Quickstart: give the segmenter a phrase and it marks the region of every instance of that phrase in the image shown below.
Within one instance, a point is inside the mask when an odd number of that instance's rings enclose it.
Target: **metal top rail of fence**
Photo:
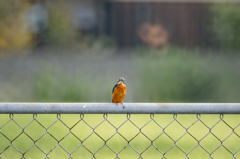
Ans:
[[[16,114],[240,114],[240,103],[124,103],[124,107],[119,103],[117,107],[114,103],[0,103],[0,114],[7,114],[11,113]]]

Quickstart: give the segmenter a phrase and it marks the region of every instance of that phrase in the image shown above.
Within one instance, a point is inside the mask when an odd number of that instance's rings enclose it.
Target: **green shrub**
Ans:
[[[136,89],[139,89],[143,91],[138,91],[140,98],[137,100],[141,100],[145,102],[206,102],[213,99],[217,92],[218,82],[216,76],[201,59],[197,51],[189,52],[185,50],[178,49],[170,49],[168,54],[163,56],[155,57],[157,56],[141,58],[137,61],[137,66],[140,78]]]
[[[227,49],[235,50],[240,48],[240,8],[240,4],[238,3],[226,3],[228,4],[222,3],[214,3],[210,8],[211,13],[212,21],[211,29],[215,36],[215,42],[220,48]]]
[[[80,81],[75,80],[66,78],[66,76],[52,73],[50,70],[49,70],[42,72],[38,73],[35,80],[33,89],[34,97],[36,101],[44,101],[53,102],[51,101],[60,102],[71,102],[84,101],[84,95],[81,91],[83,86]]]
[[[44,69],[36,74],[36,77],[33,83],[32,91],[33,95],[33,100],[36,102],[111,102],[111,90],[112,85],[107,83],[103,86],[104,81],[98,78],[97,81],[90,75],[94,72],[90,72],[86,75],[81,74],[77,74],[73,75],[73,74],[62,71],[55,71],[55,72],[51,69]]]
[[[96,37],[91,35],[92,34],[83,34],[78,30],[75,29],[71,21],[71,16],[72,16],[69,12],[68,14],[69,9],[67,6],[65,1],[61,0],[56,4],[56,2],[48,2],[47,4],[49,11],[49,17],[48,30],[46,35],[46,39],[48,46],[57,47],[64,48],[62,47],[80,50],[84,50],[79,52],[83,53],[86,52],[90,55],[94,55],[99,54],[99,50],[100,51],[100,55],[107,55],[111,54],[116,50],[117,46],[117,44],[115,40],[109,36],[105,35],[100,35]]]
[[[49,46],[58,47],[69,47],[73,46],[74,42],[75,42],[76,32],[70,22],[70,16],[67,12],[66,4],[62,0],[57,2],[48,2],[47,4],[49,11],[48,32],[47,30],[46,39],[47,43]]]

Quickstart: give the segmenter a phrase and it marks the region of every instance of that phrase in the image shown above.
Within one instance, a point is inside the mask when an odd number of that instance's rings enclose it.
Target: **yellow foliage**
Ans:
[[[1,10],[0,13],[1,18],[0,21],[0,49],[17,49],[24,48],[30,45],[30,36],[22,26],[22,17],[23,17],[26,6],[22,4],[22,5],[18,3],[22,3],[21,2],[10,0],[14,5],[13,4],[13,9],[9,9]],[[9,2],[1,2],[2,7],[11,8],[11,3]]]

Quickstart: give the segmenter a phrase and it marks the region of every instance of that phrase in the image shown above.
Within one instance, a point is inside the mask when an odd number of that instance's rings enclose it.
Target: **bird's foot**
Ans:
[[[123,102],[120,103],[123,105],[123,110],[125,107],[125,105],[124,107]]]
[[[118,106],[118,105],[115,101],[114,103]]]

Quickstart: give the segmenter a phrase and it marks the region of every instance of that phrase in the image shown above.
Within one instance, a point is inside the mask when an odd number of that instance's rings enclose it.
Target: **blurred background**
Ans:
[[[111,102],[111,89],[120,77],[125,77],[127,88],[127,93],[124,102],[240,102],[240,8],[240,3],[236,0],[197,0],[193,1],[189,0],[80,0],[9,0],[0,2],[0,102]]]

